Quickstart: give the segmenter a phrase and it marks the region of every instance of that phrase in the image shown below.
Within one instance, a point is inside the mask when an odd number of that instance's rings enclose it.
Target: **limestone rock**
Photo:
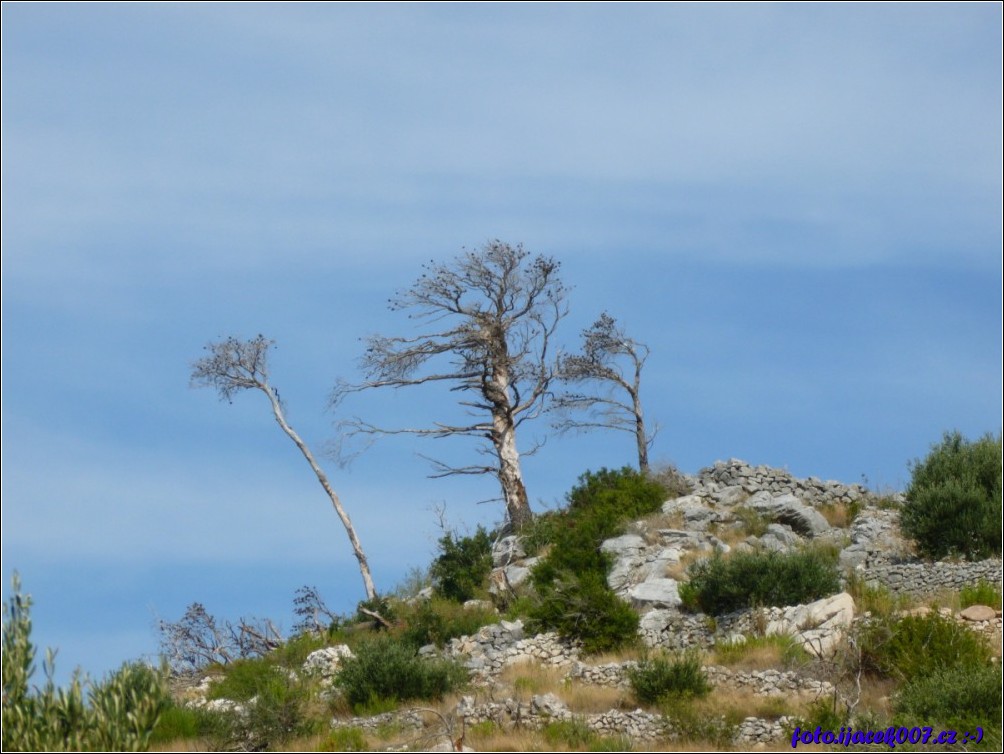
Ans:
[[[501,539],[493,545],[491,553],[494,567],[499,567],[511,564],[515,561],[525,558],[526,554],[522,542],[521,538],[515,535],[509,535]]]
[[[997,612],[991,607],[984,605],[973,605],[959,612],[960,617],[965,620],[970,621],[977,621],[979,622],[992,620],[997,616]]]
[[[324,678],[334,676],[338,671],[343,660],[355,656],[347,645],[341,644],[316,650],[307,656],[302,666],[303,671],[309,675],[318,675]]]
[[[600,545],[600,551],[611,554],[615,557],[626,555],[634,554],[643,549],[646,544],[644,539],[637,535],[628,534],[606,540]]]
[[[843,592],[808,604],[783,609],[781,618],[769,621],[766,631],[767,635],[778,634],[786,634],[795,636],[809,653],[819,657],[831,655],[844,632],[850,627],[854,617],[854,603],[850,594]]]
[[[628,596],[635,602],[667,608],[677,607],[681,602],[678,590],[678,584],[676,580],[668,578],[651,578],[627,590]]]
[[[814,537],[826,531],[830,528],[829,524],[823,516],[815,510],[803,504],[792,494],[784,494],[767,498],[761,493],[757,493],[747,502],[747,506],[779,523],[786,524],[793,530],[804,536]]]
[[[759,542],[762,547],[780,552],[785,552],[802,542],[802,538],[795,534],[791,527],[786,525],[773,523],[767,526],[767,532],[759,538]]]
[[[553,693],[547,693],[540,695],[534,695],[531,699],[531,712],[537,714],[549,717],[561,718],[569,715],[569,711],[567,705]]]

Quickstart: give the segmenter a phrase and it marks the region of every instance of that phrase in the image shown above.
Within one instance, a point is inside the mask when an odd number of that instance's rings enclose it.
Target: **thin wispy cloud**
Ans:
[[[337,421],[355,413],[390,426],[460,412],[449,393],[396,394],[328,410],[327,397],[337,378],[359,379],[360,337],[409,333],[410,323],[385,301],[420,276],[423,261],[443,261],[496,237],[557,257],[572,291],[561,346],[576,348],[579,332],[606,309],[653,349],[644,386],[648,414],[664,425],[652,455],[691,471],[728,455],[826,477],[901,483],[906,463],[953,426],[971,435],[999,428],[1001,412],[1001,13],[999,5],[310,5],[3,5],[3,566],[39,580],[59,637],[86,655],[89,638],[69,639],[79,605],[112,599],[97,583],[126,568],[115,629],[137,653],[154,651],[146,605],[177,611],[189,600],[213,597],[224,609],[257,613],[286,605],[297,580],[312,580],[348,608],[360,594],[348,547],[316,483],[253,395],[229,405],[188,386],[191,363],[215,337],[263,333],[278,340],[272,371],[296,427],[318,451],[337,436]],[[333,475],[384,588],[430,555],[437,533],[433,507],[444,503],[457,526],[497,520],[491,480],[429,480],[421,454],[463,459],[472,449],[388,438]],[[617,438],[595,435],[551,440],[525,467],[534,506],[555,506],[582,470],[632,462]],[[93,648],[97,670],[125,659],[105,642]]]

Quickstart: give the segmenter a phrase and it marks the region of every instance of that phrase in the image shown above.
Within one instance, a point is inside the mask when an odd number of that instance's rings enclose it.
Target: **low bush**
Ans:
[[[712,688],[703,670],[699,654],[692,652],[674,656],[656,656],[641,661],[636,668],[628,671],[628,677],[635,696],[640,703],[650,704],[664,702],[669,698],[699,698],[707,695]]]
[[[605,572],[586,571],[578,575],[565,571],[560,580],[552,582],[542,593],[538,601],[531,610],[527,626],[529,631],[556,630],[561,636],[581,641],[585,652],[593,654],[612,650],[637,640],[638,615],[632,608],[608,588]]]
[[[941,443],[935,445],[927,457],[910,465],[912,475],[900,521],[903,532],[916,541],[919,551],[935,559],[956,555],[973,560],[1002,554],[1002,440],[988,434],[976,442],[967,441],[959,432],[945,434]]]
[[[208,695],[209,699],[227,699],[238,703],[247,710],[245,715],[217,714],[208,726],[208,738],[213,742],[214,748],[240,746],[258,750],[271,748],[310,731],[312,726],[307,717],[310,692],[294,671],[281,663],[283,656],[280,651],[263,658],[240,660],[227,665],[227,674],[211,685]]]
[[[439,541],[440,553],[431,566],[430,573],[436,592],[443,597],[458,602],[463,602],[474,598],[485,590],[487,579],[492,567],[491,550],[491,541],[488,532],[480,525],[472,536],[457,537],[451,533],[445,534]]]
[[[991,650],[981,637],[952,618],[942,616],[935,611],[926,615],[895,617],[874,620],[863,628],[858,639],[862,668],[871,674],[906,681],[927,676],[946,669],[984,667],[990,662]]]
[[[621,532],[626,521],[657,511],[667,493],[657,481],[626,467],[616,471],[602,469],[598,472],[585,472],[567,496],[568,509],[548,516],[544,526],[550,546],[546,556],[534,569],[532,580],[540,599],[529,615],[532,630],[556,630],[564,637],[582,640],[586,652],[598,652],[613,649],[636,639],[638,615],[609,589],[605,579],[611,566],[610,556],[600,550],[601,543]]]
[[[640,473],[629,467],[624,467],[618,470],[601,469],[597,472],[587,472],[580,476],[577,484],[567,496],[569,510],[575,512],[590,510],[609,509],[617,512],[623,521],[650,514],[658,510],[667,497],[666,489],[656,480]]]
[[[196,739],[206,734],[205,714],[199,710],[177,705],[173,703],[169,703],[162,713],[150,736],[150,744],[162,746],[176,741]]]
[[[411,606],[403,606],[398,609],[398,618],[405,624],[400,634],[401,639],[417,649],[429,644],[441,647],[452,638],[473,634],[484,625],[497,622],[498,617],[492,608],[467,608],[455,602],[438,597],[427,600],[421,600]]]
[[[977,725],[984,729],[983,749],[993,750],[994,742],[999,745],[1001,734],[1000,722],[1002,718],[1002,672],[1000,666],[983,665],[972,667],[951,667],[940,669],[924,677],[916,678],[903,686],[894,699],[895,722],[910,727],[918,725],[928,726],[975,733]]]
[[[358,644],[354,657],[344,659],[340,671],[336,677],[336,683],[343,691],[347,701],[355,708],[383,700],[397,702],[415,699],[436,700],[465,683],[467,678],[466,669],[452,661],[427,659],[419,656],[413,646],[392,637],[375,635],[371,640]]]
[[[985,605],[1000,610],[1002,606],[1002,594],[999,585],[995,585],[985,581],[981,581],[973,586],[966,586],[961,589],[959,595],[961,609],[974,605]]]
[[[814,549],[785,553],[766,551],[737,552],[729,557],[717,556],[696,562],[688,568],[689,582],[681,585],[680,594],[685,606],[713,615],[721,615],[738,609],[759,605],[782,606],[804,604],[837,592],[840,588],[839,572],[833,554]]]

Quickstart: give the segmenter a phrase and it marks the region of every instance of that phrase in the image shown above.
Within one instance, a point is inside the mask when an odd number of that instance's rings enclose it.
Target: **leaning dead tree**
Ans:
[[[651,351],[647,346],[628,337],[611,316],[604,312],[591,327],[582,332],[583,348],[580,354],[564,356],[560,361],[560,380],[566,384],[595,386],[599,392],[566,392],[556,397],[553,407],[556,417],[555,426],[560,432],[598,428],[629,432],[635,437],[640,472],[649,472],[648,451],[654,439],[655,432],[650,433],[646,428],[640,395],[641,371]]]
[[[366,557],[352,523],[339,498],[307,445],[287,422],[277,390],[270,384],[267,361],[268,351],[275,342],[260,335],[250,340],[242,340],[232,337],[206,346],[209,355],[195,362],[191,378],[193,386],[215,388],[221,398],[231,402],[235,394],[248,389],[260,390],[269,399],[274,417],[282,430],[294,443],[307,461],[330,500],[346,531],[359,566],[368,600],[375,600],[377,594]]]
[[[546,256],[531,257],[521,245],[514,246],[495,240],[446,264],[429,263],[424,274],[411,286],[390,300],[390,309],[411,311],[410,318],[435,324],[414,336],[370,336],[362,365],[368,380],[356,385],[344,383],[334,389],[333,404],[349,393],[378,388],[398,388],[440,383],[462,396],[459,402],[471,420],[458,422],[436,422],[429,427],[389,429],[357,419],[344,423],[351,432],[370,434],[406,434],[438,438],[465,436],[486,442],[482,449],[492,462],[461,467],[435,462],[438,476],[457,474],[493,474],[499,481],[509,526],[518,528],[532,518],[517,449],[517,429],[542,413],[556,369],[551,341],[557,324],[566,315],[565,289],[558,276],[559,263]]]

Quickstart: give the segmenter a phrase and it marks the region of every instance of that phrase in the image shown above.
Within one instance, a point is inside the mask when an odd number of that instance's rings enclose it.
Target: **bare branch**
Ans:
[[[283,643],[283,638],[272,622],[243,618],[235,625],[229,621],[218,622],[200,603],[193,603],[187,609],[181,620],[176,623],[161,621],[159,625],[162,651],[172,669],[178,672],[197,670],[211,664],[228,664],[238,659],[263,656]]]
[[[300,619],[293,629],[295,634],[308,633],[322,634],[332,625],[340,622],[340,617],[327,606],[316,587],[303,586],[296,590],[294,600],[294,612]],[[327,618],[326,623],[321,621],[322,617]]]

